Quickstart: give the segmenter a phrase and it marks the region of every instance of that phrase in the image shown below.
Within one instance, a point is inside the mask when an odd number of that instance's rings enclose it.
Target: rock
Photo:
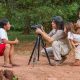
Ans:
[[[7,79],[12,80],[13,80],[14,75],[13,72],[14,71],[8,70],[4,70],[4,75]]]
[[[15,80],[18,80],[18,78],[16,78],[16,77],[13,72],[14,71],[8,70],[0,70],[0,80],[14,80],[15,77]]]

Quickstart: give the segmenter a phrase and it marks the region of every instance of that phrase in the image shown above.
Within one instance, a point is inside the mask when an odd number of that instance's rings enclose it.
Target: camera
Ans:
[[[37,29],[38,28],[42,29],[43,26],[40,24],[36,24],[38,25],[32,25],[31,28],[33,29]]]

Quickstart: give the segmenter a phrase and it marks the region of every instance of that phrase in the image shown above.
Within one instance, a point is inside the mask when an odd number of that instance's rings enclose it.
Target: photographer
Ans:
[[[41,34],[42,37],[47,41],[52,44],[52,46],[48,48],[46,48],[48,52],[52,52],[54,57],[54,65],[58,65],[62,63],[66,58],[67,53],[68,55],[69,49],[68,45],[66,41],[66,36],[64,32],[64,24],[63,20],[61,16],[56,16],[54,17],[53,17],[52,21],[51,25],[52,23],[52,31],[48,34],[44,31],[43,31],[39,28],[36,29],[36,34]]]

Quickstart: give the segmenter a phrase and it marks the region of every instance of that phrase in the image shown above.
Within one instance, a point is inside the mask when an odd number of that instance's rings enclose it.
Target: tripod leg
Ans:
[[[39,62],[40,50],[40,38],[39,36],[38,43],[38,60]]]
[[[28,65],[30,64],[32,57],[34,53],[35,49],[37,45],[38,38],[37,38],[33,49],[32,52],[32,53],[29,60]]]
[[[42,41],[42,36],[41,38],[42,46],[45,51],[49,64],[52,65],[50,61],[50,59],[48,53],[47,53],[45,45],[43,39]]]

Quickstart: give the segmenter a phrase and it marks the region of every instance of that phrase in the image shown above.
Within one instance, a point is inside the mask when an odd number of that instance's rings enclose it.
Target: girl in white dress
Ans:
[[[77,31],[75,33],[71,32],[72,25],[71,27],[69,22],[68,26],[66,26],[68,30],[67,33],[68,31],[68,39],[69,39],[71,43],[74,48],[75,54],[75,63],[74,61],[73,65],[78,66],[80,65],[80,20],[78,20],[76,24],[77,28]]]

